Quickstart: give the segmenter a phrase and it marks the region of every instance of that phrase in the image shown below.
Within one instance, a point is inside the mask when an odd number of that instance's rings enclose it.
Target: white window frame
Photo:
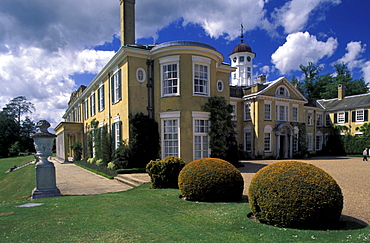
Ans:
[[[275,114],[276,117],[275,117],[277,121],[288,121],[289,119],[289,104],[285,102],[276,102],[276,104],[275,109],[276,107]]]
[[[339,111],[337,114],[337,123],[340,124],[344,124],[345,122],[345,111]]]
[[[317,115],[316,125],[320,127],[324,126],[323,125],[323,114],[321,113],[317,113],[316,117]]]
[[[237,102],[230,102],[230,104],[233,108],[233,111],[231,115],[232,117],[232,121],[236,121],[237,119]]]
[[[98,111],[100,112],[104,110],[105,108],[105,99],[104,92],[105,88],[103,83],[99,88],[98,91],[98,109],[99,107]]]
[[[312,151],[313,149],[313,134],[311,133],[307,133],[307,149],[308,151]]]
[[[299,129],[298,127],[294,127],[294,131],[293,144],[293,151],[298,151],[299,149]]]
[[[115,104],[119,102],[122,98],[121,86],[122,86],[121,70],[117,68],[113,75],[112,75],[111,79],[110,83],[111,81],[112,99],[112,104]]]
[[[264,152],[271,152],[272,144],[272,127],[270,125],[266,125],[264,128]]]
[[[192,56],[193,68],[193,95],[200,96],[205,96],[209,97],[210,95],[210,68],[211,60],[207,58],[196,56]],[[205,67],[206,71],[203,71]]]
[[[86,121],[89,117],[89,112],[88,99],[85,99],[84,103],[83,107],[84,105],[84,117]]]
[[[364,116],[365,114],[364,109],[356,109],[356,122],[364,122]]]
[[[210,128],[209,115],[211,113],[205,112],[200,112],[194,111],[192,112],[193,124],[193,160],[204,158],[208,158],[210,155],[211,151],[209,145],[210,139],[208,133]],[[200,142],[196,141],[200,138]]]
[[[273,102],[266,102],[265,100],[264,105],[264,120],[271,120],[271,103]]]
[[[244,127],[244,151],[249,152],[253,151],[252,150],[252,131],[251,126],[248,125]]]
[[[139,83],[143,83],[146,79],[146,73],[144,69],[142,68],[138,68],[136,71],[136,78]]]
[[[172,96],[176,96],[180,95],[180,73],[179,66],[180,57],[181,56],[177,55],[176,56],[172,56],[161,58],[159,59],[161,76],[161,96],[164,97]],[[170,73],[174,74],[169,77],[166,75],[170,74]],[[172,70],[173,67],[176,67],[176,70]],[[172,67],[170,71],[168,67]],[[164,70],[165,68],[166,66],[166,70]]]
[[[224,84],[222,80],[218,80],[217,83],[217,89],[219,93],[220,91],[220,93],[224,91]]]
[[[292,121],[294,122],[298,122],[298,111],[299,113],[298,109],[298,105],[296,105],[294,104],[292,108]]]
[[[162,112],[160,113],[161,123],[161,135],[162,147],[162,159],[166,158],[164,157],[171,156],[180,157],[181,153],[180,148],[181,148],[180,143],[180,111],[174,111],[170,112]],[[167,135],[177,135],[175,136],[168,136],[173,138],[167,138],[166,134]],[[167,124],[168,122],[168,127],[166,126]]]
[[[95,116],[96,112],[96,105],[95,92],[91,94],[90,99],[90,114],[91,118],[93,116]]]
[[[289,91],[285,85],[281,85],[279,86],[278,86],[275,92],[275,95],[278,97],[284,97],[289,98],[290,96],[290,95]]]
[[[323,142],[323,135],[319,130],[316,134],[315,148],[317,152],[318,151],[322,150]]]
[[[251,121],[251,102],[244,102],[244,121]]]
[[[313,112],[311,111],[309,111],[307,117],[307,125],[313,126],[311,125],[313,125]]]

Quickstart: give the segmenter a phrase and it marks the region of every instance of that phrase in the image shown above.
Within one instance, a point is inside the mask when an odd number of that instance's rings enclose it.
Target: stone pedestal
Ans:
[[[32,192],[32,199],[36,199],[40,198],[61,196],[60,190],[56,186],[56,180],[55,169],[54,164],[47,159],[52,153],[53,142],[56,136],[48,132],[47,129],[50,125],[47,121],[42,120],[37,123],[36,127],[38,127],[39,131],[32,135],[36,151],[36,155],[40,158],[36,165],[36,188]]]

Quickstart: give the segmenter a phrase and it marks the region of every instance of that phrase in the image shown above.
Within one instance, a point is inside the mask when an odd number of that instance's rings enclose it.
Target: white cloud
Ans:
[[[332,37],[328,38],[326,42],[318,41],[315,36],[311,35],[307,32],[298,32],[293,34],[288,35],[285,43],[276,50],[271,56],[272,62],[276,67],[282,74],[286,74],[294,70],[299,70],[299,65],[301,64],[305,65],[309,62],[317,63],[318,61],[326,56],[329,57],[333,54],[338,45],[337,40]]]
[[[347,52],[342,58],[338,59],[337,63],[345,63],[351,71],[354,68],[361,66],[361,65],[363,62],[363,60],[359,60],[359,57],[360,59],[362,53],[365,52],[366,46],[361,44],[361,41],[357,42],[352,42],[348,43],[346,48]]]
[[[326,3],[334,4],[339,4],[342,0],[292,0],[284,4],[281,8],[275,10],[273,14],[273,18],[277,25],[283,26],[285,33],[293,33],[302,30],[306,25],[312,12],[317,9],[321,6]]]
[[[136,1],[136,6],[137,28],[136,33],[138,38],[145,37],[151,37],[156,36],[157,31],[168,25],[170,23],[179,19],[183,19],[183,26],[189,23],[198,24],[203,27],[208,35],[215,38],[226,35],[226,39],[234,39],[240,35],[240,23],[243,23],[246,31],[259,27],[267,26],[264,16],[265,12],[264,7],[265,1],[261,0],[231,0],[227,1],[221,0],[206,1],[190,0],[186,1],[180,0],[162,1],[164,0],[143,0],[141,1]]]
[[[97,73],[108,61],[114,53],[112,52],[89,50],[83,50],[79,52],[73,52],[66,50],[61,50],[55,53],[51,53],[43,49],[35,47],[19,47],[17,53],[0,54],[0,84],[2,88],[2,93],[0,103],[2,107],[13,98],[20,95],[26,96],[27,100],[35,104],[36,112],[30,116],[36,119],[46,119],[55,126],[59,122],[67,106],[71,93],[76,87],[74,80],[70,79],[69,76],[78,73],[88,72],[93,73]]]
[[[365,62],[363,66],[362,71],[364,75],[364,79],[367,84],[370,85],[370,61],[366,61],[368,62]]]

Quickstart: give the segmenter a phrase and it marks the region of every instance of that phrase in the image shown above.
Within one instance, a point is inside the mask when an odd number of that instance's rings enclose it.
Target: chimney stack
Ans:
[[[341,100],[345,97],[345,85],[339,84],[338,87],[338,99]]]
[[[121,42],[121,46],[124,46],[130,44],[135,44],[135,0],[120,0],[120,26]]]
[[[260,84],[266,81],[266,75],[261,74],[263,75],[259,75],[257,79],[258,83],[260,83]]]

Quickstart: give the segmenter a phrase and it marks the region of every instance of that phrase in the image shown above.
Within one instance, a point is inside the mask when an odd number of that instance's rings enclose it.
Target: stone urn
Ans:
[[[47,129],[50,127],[50,123],[45,120],[40,120],[36,125],[38,131],[30,136],[34,139],[34,144],[36,151],[36,155],[39,159],[36,165],[36,187],[32,193],[32,199],[35,199],[49,197],[61,196],[60,190],[56,187],[56,183],[55,168],[52,162],[48,161],[48,157],[52,155],[53,143],[56,135],[49,133]]]

